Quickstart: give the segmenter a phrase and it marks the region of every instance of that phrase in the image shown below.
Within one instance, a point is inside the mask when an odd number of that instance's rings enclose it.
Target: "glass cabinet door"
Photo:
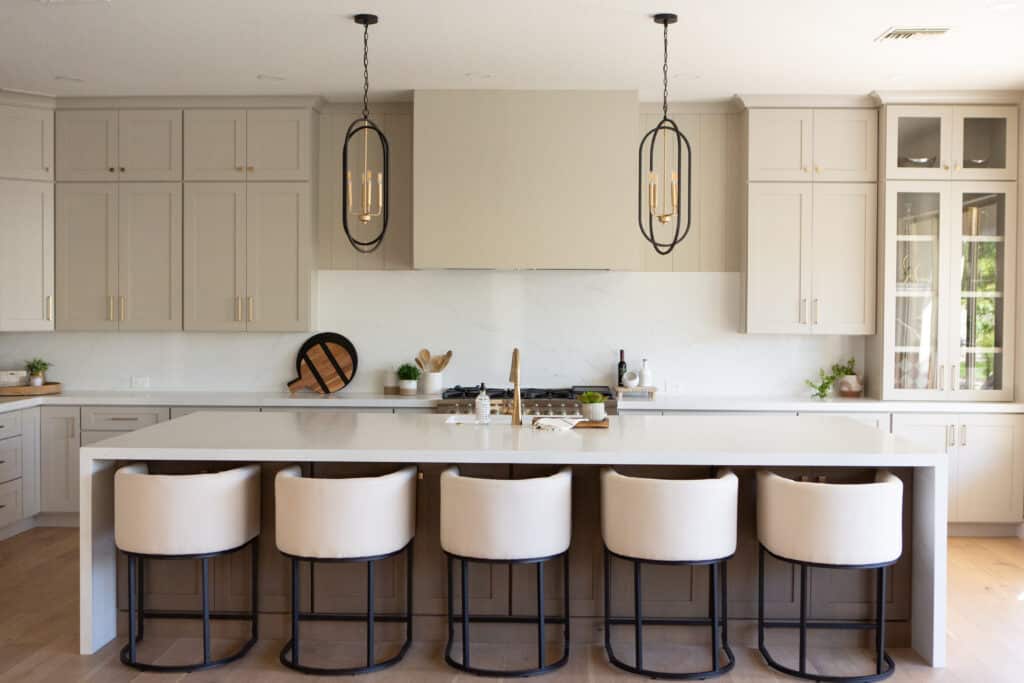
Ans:
[[[953,177],[959,179],[1011,180],[1016,179],[1017,161],[1017,107],[956,107],[953,125],[954,142],[953,165]]]
[[[889,106],[886,117],[887,133],[886,149],[887,159],[887,177],[893,179],[944,179],[950,176],[950,146],[952,111],[951,107],[915,106]]]
[[[945,288],[942,283],[942,231],[945,227],[943,216],[943,194],[939,191],[920,191],[907,188],[895,191],[895,245],[894,358],[894,390],[942,390],[940,368],[940,296]]]
[[[1012,389],[1004,375],[1006,354],[1013,335],[1006,324],[1008,312],[1012,319],[1013,285],[1013,237],[1015,205],[1012,185],[996,183],[961,183],[954,195],[959,215],[959,228],[953,251],[954,344],[952,357],[955,391],[983,392],[993,398]]]

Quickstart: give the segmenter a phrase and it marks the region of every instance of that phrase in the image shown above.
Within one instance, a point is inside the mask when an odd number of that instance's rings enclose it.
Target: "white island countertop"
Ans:
[[[770,415],[612,416],[610,428],[549,432],[503,424],[480,425],[448,424],[444,415],[429,414],[200,412],[82,447],[83,460],[154,460],[420,462],[506,463],[719,465],[754,466],[927,467],[946,462],[946,455],[928,450],[847,418],[829,416],[810,422],[779,420]]]

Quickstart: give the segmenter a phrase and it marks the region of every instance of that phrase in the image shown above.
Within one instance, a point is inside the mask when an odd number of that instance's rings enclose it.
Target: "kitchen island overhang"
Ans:
[[[549,432],[498,424],[488,426],[447,424],[444,415],[422,414],[338,413],[330,412],[287,413],[199,412],[81,448],[80,650],[91,655],[117,636],[116,557],[113,541],[113,473],[118,463],[134,461],[171,461],[297,463],[375,463],[553,465],[635,465],[791,468],[905,468],[913,470],[911,537],[903,542],[913,554],[910,625],[912,647],[932,666],[945,666],[947,457],[844,417],[820,417],[813,420],[766,415],[613,416],[611,429]]]

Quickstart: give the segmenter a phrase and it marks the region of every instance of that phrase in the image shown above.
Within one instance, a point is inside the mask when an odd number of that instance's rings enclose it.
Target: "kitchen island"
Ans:
[[[599,546],[599,532],[594,535],[599,499],[595,473],[599,465],[618,465],[626,468],[707,472],[710,467],[771,468],[839,481],[848,480],[847,473],[887,467],[901,474],[907,488],[903,568],[906,572],[905,619],[908,642],[932,667],[945,665],[947,458],[844,417],[826,417],[804,424],[763,415],[613,416],[610,429],[545,432],[503,424],[485,426],[448,424],[444,415],[415,414],[199,412],[94,444],[81,449],[80,651],[90,655],[118,635],[118,566],[113,540],[113,473],[122,462],[145,461],[156,471],[190,471],[233,463],[265,462],[263,538],[273,538],[272,474],[275,466],[299,462],[327,477],[343,464],[358,472],[375,473],[399,463],[418,463],[425,474],[418,500],[417,554],[436,555],[436,472],[447,463],[464,464],[469,474],[526,476],[559,465],[575,465],[579,474],[574,490],[573,554],[589,557],[590,546]],[[439,615],[444,596],[429,589],[441,583],[417,572],[416,616],[426,621]],[[595,595],[573,595],[573,617],[598,605],[601,577],[595,574],[587,589]],[[261,597],[276,578],[262,566],[276,561],[272,540],[261,543]],[[516,610],[514,577],[506,574],[507,594],[492,590],[495,611]],[[752,525],[753,487],[741,485],[741,527]],[[739,589],[734,619],[750,618],[741,600],[752,600]],[[284,617],[283,602],[261,601]],[[417,562],[417,566],[436,572],[441,562]],[[587,533],[579,533],[577,521],[591,524]],[[745,547],[756,543],[747,532]],[[734,563],[749,559],[738,553]]]

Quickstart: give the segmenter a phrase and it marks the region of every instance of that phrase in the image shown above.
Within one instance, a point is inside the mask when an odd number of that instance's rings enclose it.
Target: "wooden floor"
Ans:
[[[282,668],[276,658],[282,642],[263,641],[244,659],[220,670],[186,676],[141,674],[120,664],[116,655],[121,643],[109,645],[94,656],[78,656],[78,530],[48,528],[36,529],[0,543],[0,681],[168,681],[186,678],[191,681],[277,681],[310,679]],[[1024,543],[1020,539],[957,539],[950,540],[949,583],[949,667],[941,671],[926,667],[912,651],[893,651],[898,665],[893,681],[940,681],[952,683],[995,683],[1024,681]],[[369,681],[410,681],[432,683],[474,679],[450,670],[442,661],[441,646],[431,643],[415,645],[405,660],[391,670],[358,679]],[[601,648],[575,646],[567,667],[541,680],[593,682],[643,680],[610,667]],[[147,637],[140,655],[157,662],[173,662],[196,656],[200,646],[197,638],[160,639]],[[756,650],[736,647],[736,669],[719,681],[793,681],[766,668]],[[707,666],[705,648],[650,648],[645,657],[650,665]],[[816,650],[810,664],[823,663],[834,674],[863,673],[866,653]],[[492,645],[473,650],[474,664],[526,665],[532,654],[530,649]],[[354,653],[311,644],[305,650],[310,656],[345,657]],[[214,642],[215,650],[231,647],[232,642]],[[780,659],[793,654],[780,647]]]

